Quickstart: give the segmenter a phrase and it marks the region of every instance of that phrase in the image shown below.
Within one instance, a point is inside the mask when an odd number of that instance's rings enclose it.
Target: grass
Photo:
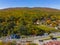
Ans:
[[[38,45],[33,43],[31,44],[29,45]]]
[[[52,38],[48,37],[50,38],[44,38],[41,40],[50,40]],[[55,37],[58,38],[60,38],[60,36]]]
[[[3,43],[1,40],[0,45],[22,45],[20,43],[16,44],[15,42],[9,42],[9,41],[4,43],[4,41]],[[25,44],[28,45],[38,45],[34,43],[27,43],[29,44]]]

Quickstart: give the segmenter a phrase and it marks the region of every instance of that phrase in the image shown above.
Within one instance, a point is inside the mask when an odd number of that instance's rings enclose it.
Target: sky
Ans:
[[[44,7],[53,8],[60,9],[60,0],[0,0],[0,9],[6,8],[17,7]]]

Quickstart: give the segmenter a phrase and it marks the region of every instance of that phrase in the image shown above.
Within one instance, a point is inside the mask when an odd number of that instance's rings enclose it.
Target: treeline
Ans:
[[[43,35],[44,33],[51,33],[51,32],[55,32],[57,30],[54,28],[55,27],[59,26],[60,23],[59,23],[59,20],[60,20],[60,13],[59,12],[54,12],[54,13],[50,11],[50,12],[46,12],[47,11],[37,10],[37,9],[34,9],[34,10],[33,9],[28,10],[28,9],[24,9],[23,11],[22,9],[6,9],[6,10],[0,10],[0,36],[7,36],[7,35],[11,35],[11,34],[19,34],[19,35]],[[60,30],[59,28],[58,30]],[[56,21],[54,22],[54,21]],[[50,25],[52,25],[50,26]],[[38,24],[37,23],[38,23]],[[52,28],[53,27],[53,28]]]

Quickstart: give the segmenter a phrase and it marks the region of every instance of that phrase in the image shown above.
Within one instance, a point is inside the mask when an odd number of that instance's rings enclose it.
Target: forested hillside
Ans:
[[[10,35],[16,33],[14,34],[25,35],[43,35],[44,33],[48,33],[55,32],[60,30],[60,10],[49,8],[8,8],[6,9],[0,9],[0,36],[5,36]]]

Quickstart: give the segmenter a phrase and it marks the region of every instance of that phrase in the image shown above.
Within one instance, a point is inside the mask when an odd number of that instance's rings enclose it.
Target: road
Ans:
[[[50,38],[49,35],[46,35],[42,36],[34,36],[26,38],[14,39],[10,39],[2,37],[4,38],[0,38],[0,40],[7,42],[8,41],[12,41],[10,42],[15,41],[18,43],[22,42],[20,43],[26,43],[26,41],[32,41],[33,43],[37,43],[38,45],[42,45],[42,42],[39,42],[39,40],[47,39]],[[59,36],[60,37],[60,32],[58,33],[51,33],[51,35],[55,36],[53,37],[58,37]],[[51,41],[49,40],[44,40],[44,42]],[[60,40],[60,38],[59,38],[56,40]]]

